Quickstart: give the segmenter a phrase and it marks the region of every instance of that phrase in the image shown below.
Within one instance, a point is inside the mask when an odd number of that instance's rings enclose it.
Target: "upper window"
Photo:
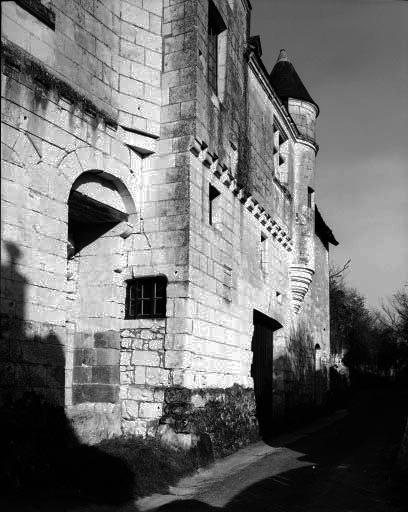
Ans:
[[[308,187],[308,199],[307,197],[308,205],[307,203],[308,208],[312,208],[313,207],[314,191],[311,187]]]
[[[267,237],[261,233],[260,242],[260,266],[263,273],[266,274],[267,272]]]
[[[322,360],[321,362],[322,357],[322,353],[321,348],[319,344],[316,344],[315,347],[315,370],[317,371],[321,370],[321,368]]]
[[[274,138],[273,145],[274,165],[276,174],[283,183],[287,183],[288,178],[287,167],[287,161],[286,154],[288,150],[287,144],[288,137],[283,129],[275,118],[273,126],[273,130]]]
[[[218,95],[219,91],[218,83],[219,79],[218,73],[219,67],[219,36],[226,28],[221,16],[212,1],[210,0],[209,5],[208,30],[208,81],[210,86],[215,94]]]
[[[222,213],[221,212],[221,199],[222,197],[220,192],[213,186],[209,183],[209,224],[219,228],[221,224]]]
[[[150,318],[162,318],[166,316],[166,293],[167,279],[163,276],[158,276],[154,277],[145,277],[131,280],[127,282],[125,313],[125,319]]]

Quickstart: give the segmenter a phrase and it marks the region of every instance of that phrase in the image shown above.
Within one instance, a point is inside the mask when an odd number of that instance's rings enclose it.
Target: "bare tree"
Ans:
[[[403,289],[397,291],[387,302],[382,303],[378,318],[380,323],[385,327],[391,330],[399,341],[408,343],[408,283],[404,285]]]
[[[330,266],[329,273],[329,277],[330,281],[333,281],[337,279],[341,279],[344,277],[345,273],[349,268],[351,264],[351,258],[348,258],[346,262],[345,262],[343,266]]]

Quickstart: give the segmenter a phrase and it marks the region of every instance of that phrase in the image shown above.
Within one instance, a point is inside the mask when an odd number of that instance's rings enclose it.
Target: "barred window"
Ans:
[[[162,318],[166,316],[166,293],[167,279],[163,276],[158,276],[154,277],[145,277],[131,280],[127,282],[125,310],[125,319],[148,318]]]

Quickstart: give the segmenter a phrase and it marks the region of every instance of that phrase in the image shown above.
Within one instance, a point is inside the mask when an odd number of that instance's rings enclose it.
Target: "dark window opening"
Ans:
[[[283,152],[282,151],[282,146],[288,139],[287,135],[276,119],[274,119],[273,126],[274,139],[273,142],[273,154],[275,157],[275,164],[276,168],[277,168],[284,164],[286,160]]]
[[[261,234],[260,245],[260,263],[262,271],[266,272],[267,254],[267,246],[266,242],[267,238],[265,235]]]
[[[218,92],[218,68],[219,64],[218,62],[219,58],[218,53],[218,35],[226,29],[226,28],[221,16],[211,0],[209,4],[208,31],[208,82],[213,91],[217,96]]]
[[[313,198],[314,190],[312,188],[308,187],[308,202],[307,204],[308,208],[312,208],[313,202]]]
[[[322,353],[321,348],[319,344],[316,344],[315,347],[315,370],[317,371],[321,370],[321,365],[322,361],[321,360],[322,356],[321,351]]]
[[[286,136],[287,135],[282,133],[284,132],[279,131],[279,145],[281,145],[288,140],[288,137]]]
[[[145,277],[131,280],[127,282],[125,309],[125,319],[150,318],[164,318],[166,315],[166,295],[167,279],[163,276]]]
[[[215,187],[210,184],[209,187],[209,224],[214,225],[220,222],[220,201],[221,195],[219,191]]]

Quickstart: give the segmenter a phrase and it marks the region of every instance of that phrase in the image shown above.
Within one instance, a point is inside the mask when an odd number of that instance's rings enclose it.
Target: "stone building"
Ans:
[[[190,414],[235,396],[237,415],[246,403],[242,421],[252,423],[255,399],[262,430],[297,407],[322,403],[328,382],[327,365],[329,350],[328,248],[337,243],[315,206],[314,175],[316,153],[315,126],[319,111],[283,50],[270,75],[262,63],[260,37],[250,37],[250,5],[248,0],[19,0],[2,2],[2,336],[1,347],[2,403],[21,398],[28,390],[44,396],[50,403],[62,404],[79,437],[89,442],[124,433],[172,436],[191,441]]]

